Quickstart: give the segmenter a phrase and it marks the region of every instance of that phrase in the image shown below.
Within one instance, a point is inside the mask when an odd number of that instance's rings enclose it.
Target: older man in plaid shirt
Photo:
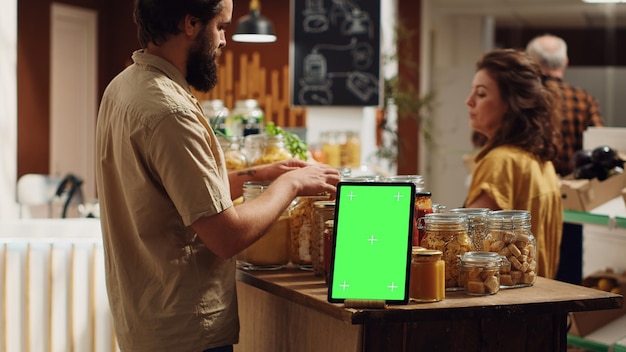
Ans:
[[[582,133],[590,126],[603,126],[603,121],[599,109],[597,100],[590,94],[581,88],[573,86],[563,81],[563,75],[568,63],[567,46],[564,40],[553,35],[546,34],[537,37],[530,41],[526,48],[527,53],[541,66],[546,85],[552,85],[557,88],[561,95],[562,120],[561,125],[562,147],[554,163],[557,173],[563,176],[570,174],[573,170],[572,155],[583,147]]]

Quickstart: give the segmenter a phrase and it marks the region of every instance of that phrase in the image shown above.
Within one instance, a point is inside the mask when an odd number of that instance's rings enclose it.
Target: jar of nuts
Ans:
[[[496,253],[507,258],[511,265],[505,265],[500,268],[500,285],[504,288],[532,286],[536,280],[536,269],[537,265],[536,256],[536,240],[534,236],[531,232],[531,216],[530,212],[521,210],[502,210],[491,212],[489,216],[489,232],[484,242],[483,247],[485,250]]]
[[[447,291],[463,290],[460,280],[459,263],[458,256],[471,251],[475,250],[474,246],[468,234],[468,221],[466,216],[458,213],[431,213],[420,219],[419,224],[420,229],[424,229],[424,237],[421,242],[421,246],[428,249],[438,250],[442,252],[442,258],[445,263],[445,286]]]
[[[468,217],[468,233],[477,251],[482,251],[485,238],[488,233],[488,216],[491,210],[488,208],[455,208],[450,210],[450,212],[462,214]]]
[[[465,289],[466,293],[470,295],[488,295],[495,294],[499,291],[500,285],[500,268],[509,264],[505,257],[492,252],[477,251],[475,252],[468,252],[459,256],[460,262],[461,283]]]

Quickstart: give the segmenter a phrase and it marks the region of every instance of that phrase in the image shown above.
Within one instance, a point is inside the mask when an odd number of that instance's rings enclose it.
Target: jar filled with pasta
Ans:
[[[418,226],[424,230],[424,236],[421,242],[421,246],[428,249],[437,250],[442,251],[442,258],[445,263],[445,286],[447,291],[463,290],[460,280],[459,261],[458,256],[474,250],[474,246],[468,234],[468,228],[467,217],[461,214],[449,213],[431,213],[420,219]]]
[[[500,284],[502,288],[507,288],[531,286],[535,283],[537,275],[536,240],[531,231],[531,215],[529,211],[519,210],[502,210],[491,212],[488,217],[489,227],[489,232],[482,247],[486,250],[497,253],[502,256],[506,257],[510,264],[500,267]]]
[[[293,157],[292,155],[286,147],[284,137],[285,136],[281,135],[269,136],[265,135],[263,144],[262,153],[260,157],[254,162],[254,165],[259,165],[270,164],[279,161],[287,160]]]
[[[288,210],[286,210],[275,223],[270,226],[265,234],[250,246],[242,251],[237,257],[239,267],[248,270],[261,270],[280,269],[289,263],[289,239],[290,233],[289,229],[290,223]],[[269,182],[245,182],[243,186],[243,194],[244,202],[250,201],[256,198],[269,187]]]
[[[228,171],[244,169],[248,166],[247,158],[241,149],[241,138],[236,136],[231,136],[219,135],[218,138],[224,154],[226,165]]]
[[[477,251],[484,251],[483,247],[484,241],[488,233],[488,216],[491,210],[488,208],[454,208],[449,211],[453,213],[459,213],[467,216],[468,220],[468,233]]]
[[[290,209],[290,230],[289,253],[290,262],[295,266],[304,270],[312,270],[311,243],[313,228],[313,204],[317,201],[328,200],[328,196],[302,196],[295,199]]]

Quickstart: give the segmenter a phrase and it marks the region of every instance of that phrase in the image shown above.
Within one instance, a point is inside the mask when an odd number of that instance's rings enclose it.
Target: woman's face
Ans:
[[[482,69],[475,73],[472,83],[472,90],[465,103],[469,108],[470,125],[472,129],[481,133],[491,139],[501,126],[505,112],[507,111],[507,104],[502,98],[496,81],[492,79],[486,70]]]

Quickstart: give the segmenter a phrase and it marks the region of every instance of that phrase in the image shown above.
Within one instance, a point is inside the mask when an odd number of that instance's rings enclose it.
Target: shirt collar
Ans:
[[[141,64],[151,66],[158,70],[163,72],[165,75],[185,89],[189,93],[191,94],[191,90],[189,85],[183,75],[173,64],[161,57],[156,55],[146,53],[143,49],[139,49],[132,54],[132,58],[133,62],[137,64]]]

